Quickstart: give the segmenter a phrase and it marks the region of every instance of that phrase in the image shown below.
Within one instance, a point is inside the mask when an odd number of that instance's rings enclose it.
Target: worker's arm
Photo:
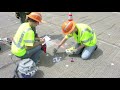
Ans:
[[[35,41],[40,41],[40,39],[41,38],[37,37],[36,36]]]
[[[36,39],[35,37],[35,41],[37,41],[43,43],[46,41],[44,40],[46,39],[37,37]]]
[[[86,45],[82,44],[77,48],[76,47],[77,50],[80,49],[84,48],[85,46]]]
[[[68,34],[70,35],[66,35],[63,39],[58,46],[58,48],[62,46],[71,36],[72,38],[72,34]]]
[[[80,45],[77,49],[76,47],[73,51],[73,53],[75,53],[79,50],[85,47],[85,45],[81,44],[83,45]]]
[[[67,40],[67,38],[65,36],[63,39],[57,47],[58,48],[54,48],[53,53],[55,54],[58,50]]]
[[[35,32],[35,38],[36,41],[40,41],[41,36],[40,38],[37,33],[36,32],[37,31],[33,31]]]
[[[65,36],[62,41],[59,43],[58,48],[60,48],[67,40],[67,38]]]
[[[27,35],[26,33],[24,37],[26,38],[24,39],[25,45],[27,50],[31,49],[40,45],[43,45],[41,44],[45,42],[46,41],[42,38],[39,38],[38,41],[36,41],[34,32],[31,30],[27,32]]]
[[[33,46],[26,46],[26,49],[29,50],[40,45],[43,45],[41,44],[45,42],[45,39],[41,38],[38,39],[39,41],[34,42]]]

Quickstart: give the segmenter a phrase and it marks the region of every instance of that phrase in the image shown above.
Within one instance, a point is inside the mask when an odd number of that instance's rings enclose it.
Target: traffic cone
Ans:
[[[69,12],[68,17],[68,21],[72,21],[73,19],[72,14],[73,13]]]

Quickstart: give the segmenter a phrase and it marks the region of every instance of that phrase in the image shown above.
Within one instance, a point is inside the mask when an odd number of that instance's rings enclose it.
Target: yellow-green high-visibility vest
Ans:
[[[19,56],[24,56],[26,53],[26,48],[24,47],[29,46],[33,46],[34,42],[35,35],[34,32],[30,26],[29,23],[23,23],[19,28],[16,33],[13,39],[11,47],[11,52],[15,55],[21,57]]]
[[[74,37],[74,38],[77,43],[84,44],[86,46],[92,46],[96,45],[97,41],[96,35],[94,31],[93,31],[91,27],[90,27],[86,24],[78,23],[80,24],[76,24],[76,26],[78,30],[78,34],[75,33],[75,32],[71,34],[65,36],[66,38],[73,37]]]

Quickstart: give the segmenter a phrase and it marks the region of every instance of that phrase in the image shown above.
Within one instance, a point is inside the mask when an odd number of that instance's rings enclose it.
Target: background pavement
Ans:
[[[97,35],[98,41],[97,46],[98,44],[98,48],[94,53],[90,59],[91,60],[83,60],[78,56],[73,56],[74,62],[70,62],[70,61],[72,57],[67,56],[64,51],[67,48],[74,46],[75,43],[72,37],[59,49],[59,54],[57,55],[58,59],[57,61],[53,61],[54,56],[53,55],[52,51],[55,46],[64,36],[61,31],[61,24],[68,19],[68,12],[42,12],[43,19],[48,23],[41,24],[37,27],[37,31],[39,35],[39,36],[48,35],[51,39],[52,40],[47,43],[48,47],[47,50],[47,54],[42,53],[41,59],[40,60],[39,69],[36,75],[35,74],[35,78],[119,78],[120,76],[120,25],[120,13],[116,12],[72,12],[74,20],[75,21],[79,23],[85,23],[90,25],[95,31]],[[0,12],[0,36],[1,38],[8,37],[13,37],[17,30],[20,25],[20,21],[15,17],[15,13],[13,12]],[[10,48],[6,48],[8,47],[6,46],[3,47],[8,49],[1,53],[0,54],[0,78],[12,78],[14,71],[16,67],[15,62],[19,61],[19,59],[15,57],[12,58],[15,60],[11,60],[10,55]]]

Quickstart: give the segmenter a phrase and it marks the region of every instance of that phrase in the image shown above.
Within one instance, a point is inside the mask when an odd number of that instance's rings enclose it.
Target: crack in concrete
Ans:
[[[115,23],[110,27],[106,30],[111,29],[114,27],[118,24],[120,24],[120,22],[116,22],[118,23]]]
[[[16,61],[12,62],[0,67],[0,70],[6,68],[11,65],[13,64],[17,65],[15,64],[19,61]]]
[[[120,46],[117,45],[113,43],[108,42],[99,38],[98,37],[98,41],[99,41],[106,44],[117,48],[120,49]]]
[[[103,18],[96,21],[89,24],[90,25],[94,24],[103,20],[106,19],[112,15],[108,16],[107,16]]]
[[[90,16],[86,16],[79,18],[79,20],[82,19],[89,17]]]
[[[112,26],[106,29],[106,30],[113,29],[111,28],[115,27],[116,24],[113,24]]]
[[[92,20],[90,19],[86,19],[82,21],[80,22],[83,22],[88,20]]]

